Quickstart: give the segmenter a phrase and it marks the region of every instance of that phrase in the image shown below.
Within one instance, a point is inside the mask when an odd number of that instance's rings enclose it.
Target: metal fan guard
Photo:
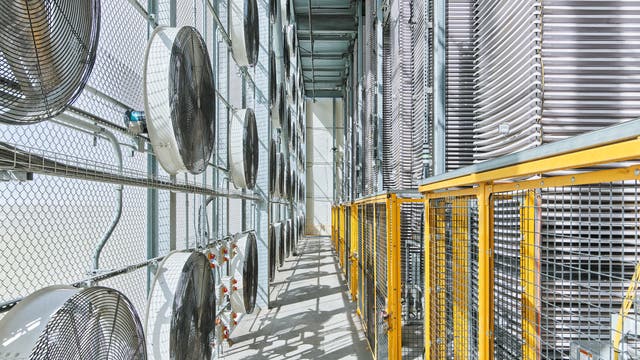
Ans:
[[[30,356],[30,360],[108,359],[121,360],[119,359],[143,360],[147,358],[145,341],[143,329],[140,319],[132,304],[126,296],[116,290],[104,287],[97,286],[82,290],[67,300],[63,306],[51,317]]]
[[[211,359],[212,355],[211,345],[214,338],[216,304],[215,303],[215,285],[208,258],[200,252],[193,252],[185,263],[174,297],[174,301],[172,311],[173,315],[171,323],[170,346],[172,359],[179,360],[192,360]]]
[[[51,0],[47,1],[3,1],[0,5],[0,122],[15,124],[33,124],[50,118],[59,114],[80,95],[89,78],[95,62],[100,26],[100,0],[75,1],[69,0]]]

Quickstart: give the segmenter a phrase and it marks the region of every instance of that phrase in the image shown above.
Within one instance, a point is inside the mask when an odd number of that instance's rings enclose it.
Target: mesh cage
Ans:
[[[357,298],[358,302],[358,308],[363,316],[364,314],[364,271],[365,271],[364,266],[364,231],[364,206],[357,206],[358,212],[358,256],[357,260],[358,266],[358,286],[357,290],[358,296]]]
[[[364,301],[363,306],[363,319],[365,324],[366,336],[369,342],[371,349],[375,349],[375,287],[375,265],[374,261],[375,257],[374,220],[374,208],[372,204],[365,205],[364,240],[364,286],[363,297]]]
[[[377,338],[376,342],[378,359],[384,359],[388,358],[388,340],[387,333],[388,327],[386,322],[383,317],[378,315],[387,308],[387,276],[388,269],[387,254],[387,212],[386,203],[379,203],[374,205],[375,209],[376,234],[375,238],[376,254],[376,264],[375,268],[376,276],[376,332]]]
[[[424,204],[420,203],[400,203],[400,233],[402,297],[402,358],[407,359],[423,359],[424,345],[424,308],[423,304],[424,294],[424,253],[423,230]]]
[[[344,215],[344,231],[345,253],[345,265],[344,265],[346,276],[348,283],[350,278],[351,272],[351,261],[350,259],[352,251],[351,248],[351,220],[350,222],[351,206],[343,206]]]
[[[521,239],[521,216],[520,211],[523,201],[522,196],[514,196],[507,194],[495,194],[492,202],[493,206],[494,274],[493,296],[494,300],[494,328],[495,336],[494,345],[495,357],[500,358],[522,358],[522,319],[521,315],[522,309],[520,298],[522,293],[520,245]]]
[[[429,200],[430,214],[429,224],[431,237],[428,242],[431,256],[429,260],[430,271],[431,305],[430,323],[431,345],[431,358],[445,359],[470,358],[477,358],[478,314],[477,310],[478,298],[478,257],[477,236],[478,232],[477,199],[470,197],[448,197]]]
[[[638,181],[628,181],[579,186],[554,187],[542,190],[540,203],[530,204],[536,208],[532,215],[540,214],[540,225],[530,227],[524,236],[532,238],[532,265],[539,261],[540,272],[539,277],[529,276],[536,307],[528,309],[534,316],[538,306],[540,312],[541,354],[544,358],[553,359],[567,358],[572,347],[586,347],[593,343],[604,345],[609,344],[620,330],[616,323],[627,291],[636,279],[637,266],[640,260],[639,213]],[[625,359],[638,354],[638,326],[640,318],[637,313],[632,312],[625,318],[620,348]],[[530,326],[530,331],[535,331],[537,326]]]

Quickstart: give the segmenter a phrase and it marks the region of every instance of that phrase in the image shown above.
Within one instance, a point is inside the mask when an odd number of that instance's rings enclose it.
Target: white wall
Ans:
[[[307,153],[307,166],[306,233],[310,235],[329,235],[331,226],[331,205],[334,194],[334,183],[340,184],[341,173],[337,172],[334,176],[334,154],[332,150],[334,143],[334,130],[336,140],[337,154],[341,154],[343,145],[343,104],[341,99],[316,99],[315,103],[311,100],[307,100]]]

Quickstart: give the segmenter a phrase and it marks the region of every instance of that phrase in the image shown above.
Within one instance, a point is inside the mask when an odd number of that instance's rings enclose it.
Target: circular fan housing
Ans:
[[[212,359],[212,349],[210,345],[213,340],[215,323],[215,285],[208,258],[200,252],[176,252],[171,253],[160,263],[152,284],[148,301],[146,315],[147,353],[150,359],[170,359],[183,360]]]
[[[291,194],[291,188],[290,167],[289,162],[287,158],[283,155],[284,159],[283,164],[284,162],[283,171],[283,187],[282,194],[283,198],[288,199],[290,198]]]
[[[275,140],[271,139],[270,143],[269,152],[269,186],[271,196],[276,196],[277,190],[277,159],[276,144]]]
[[[204,171],[209,161],[213,148],[215,132],[215,110],[213,73],[204,41],[196,29],[191,27],[173,28],[160,27],[155,30],[147,47],[144,76],[144,96],[148,130],[154,152],[163,168],[170,174],[187,171],[193,174],[198,174]]]
[[[287,229],[289,233],[288,236],[288,240],[289,240],[288,244],[289,248],[288,250],[289,254],[293,254],[294,252],[296,239],[295,234],[294,224],[292,219],[288,219],[287,222]]]
[[[292,61],[296,61],[297,41],[296,32],[296,28],[295,24],[291,24],[286,27],[286,40],[288,43],[289,52],[289,56],[294,60]]]
[[[25,124],[36,123],[59,114],[80,95],[89,77],[95,62],[100,26],[100,0],[77,1],[71,0],[43,1],[0,1],[0,79],[0,122],[15,124]]]
[[[278,0],[269,0],[269,9],[270,23],[273,24],[275,23],[277,18],[278,4]]]
[[[269,282],[273,281],[275,277],[276,266],[277,260],[277,244],[278,242],[276,228],[276,224],[269,225]]]
[[[270,78],[269,82],[270,102],[270,113],[272,121],[272,126],[280,129],[282,120],[284,118],[285,106],[284,100],[285,98],[285,90],[282,83],[278,84],[278,80],[276,66],[276,58],[272,51],[270,59]]]
[[[290,220],[287,220],[283,222],[284,230],[284,239],[283,244],[285,248],[284,253],[285,251],[285,258],[288,258],[291,254],[291,230],[290,232],[291,227]]]
[[[232,181],[237,188],[253,189],[255,187],[259,162],[259,148],[257,128],[255,115],[252,109],[240,109],[233,112],[231,127],[230,160],[230,173]]]
[[[232,283],[235,283],[232,288],[230,295],[230,301],[232,310],[236,313],[241,314],[252,313],[255,307],[257,293],[258,277],[258,254],[256,236],[250,232],[242,235],[236,242],[235,254],[231,260],[231,264]]]
[[[237,64],[241,66],[255,66],[258,60],[259,44],[259,24],[257,0],[232,0],[230,5],[232,14],[231,18],[230,33],[232,48],[232,55]]]
[[[279,195],[282,199],[286,197],[286,178],[285,173],[286,175],[285,168],[286,166],[285,161],[285,157],[283,153],[279,153],[278,156],[278,171],[279,175],[277,181],[279,185]]]
[[[291,78],[291,65],[290,48],[290,44],[287,38],[286,27],[283,33],[283,51],[282,55],[285,75],[286,80]]]
[[[278,267],[284,267],[285,253],[286,245],[285,247],[286,236],[285,227],[283,221],[275,225],[276,229],[278,253]]]
[[[280,4],[280,9],[282,18],[282,22],[283,26],[285,26],[290,23],[291,19],[291,13],[290,8],[291,8],[290,4],[290,0],[279,0]]]
[[[116,290],[99,286],[83,289],[66,286],[51,286],[39,290],[25,298],[0,320],[0,356],[4,359],[48,359],[52,360],[75,359],[146,359],[145,342],[142,324],[133,306],[126,296]]]

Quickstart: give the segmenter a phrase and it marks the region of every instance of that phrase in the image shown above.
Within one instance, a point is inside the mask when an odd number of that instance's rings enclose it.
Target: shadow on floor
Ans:
[[[233,346],[226,348],[222,358],[231,359],[371,359],[372,357],[355,311],[355,305],[349,300],[343,278],[337,269],[337,261],[332,255],[330,239],[323,237],[303,239],[299,246],[299,256],[290,260],[295,261],[289,269],[284,269],[277,274],[272,287],[272,308],[263,310],[256,314],[246,316],[232,335]]]

